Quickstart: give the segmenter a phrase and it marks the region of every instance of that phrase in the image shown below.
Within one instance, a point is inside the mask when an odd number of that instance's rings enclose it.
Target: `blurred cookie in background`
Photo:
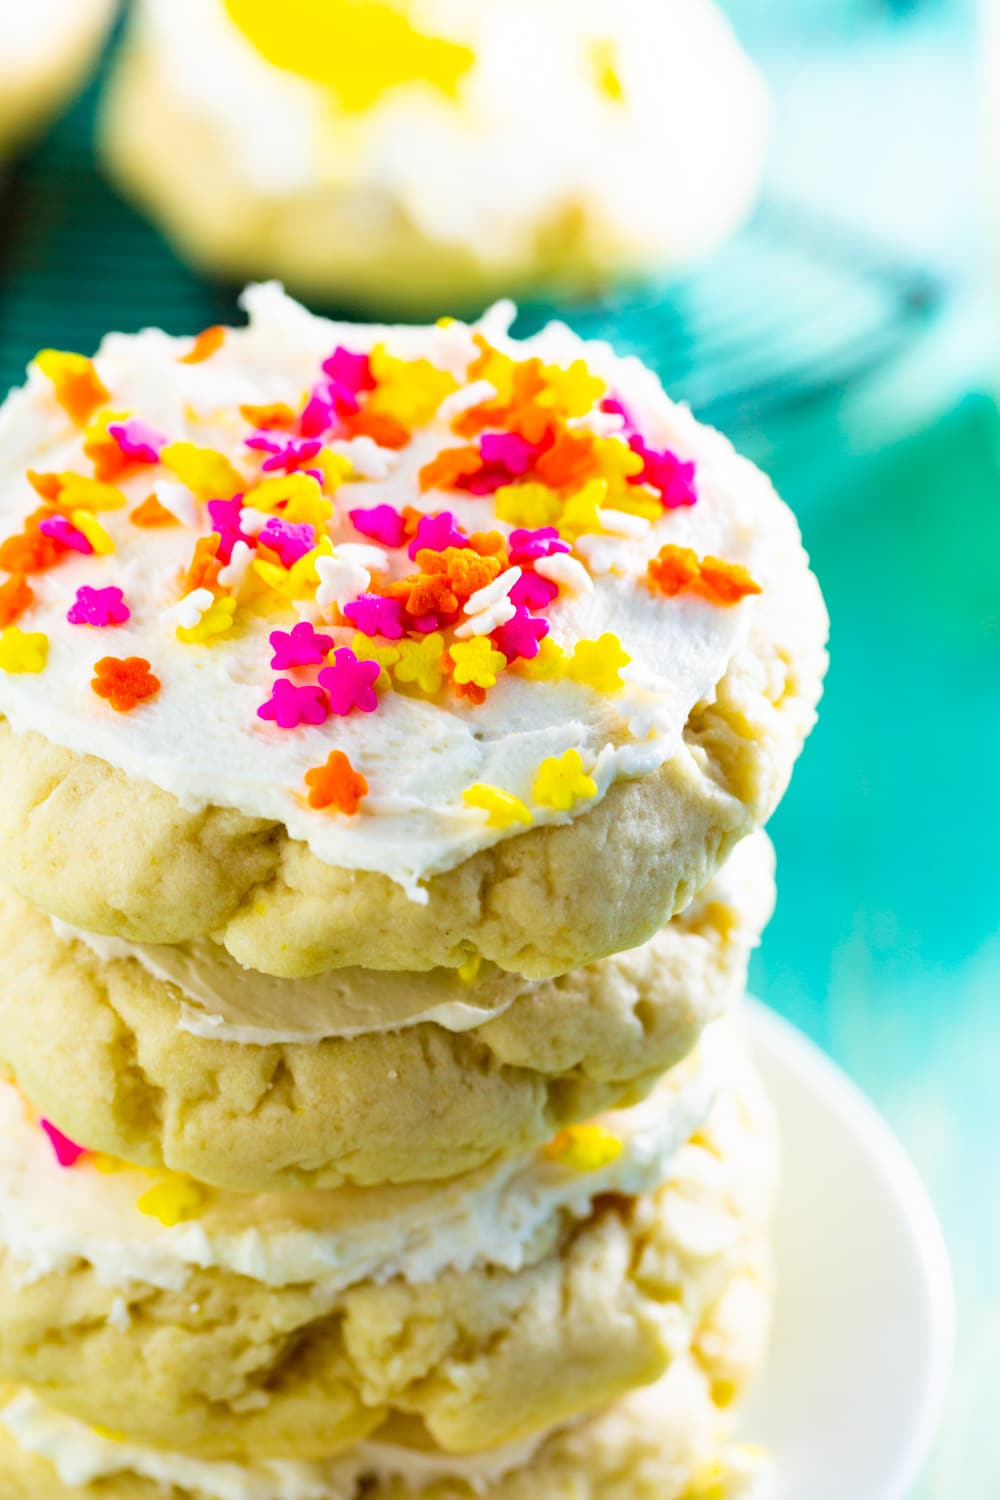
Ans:
[[[57,113],[87,76],[117,8],[116,0],[0,0],[0,161]]]
[[[184,255],[205,269],[228,277],[275,276],[314,299],[361,305],[377,312],[418,313],[431,305],[466,310],[513,291],[592,292],[615,280],[672,270],[704,256],[740,224],[754,203],[768,134],[769,108],[765,86],[712,0],[625,0],[613,7],[586,0],[250,0],[140,0],[106,100],[102,131],[105,158],[117,182],[159,222]]]

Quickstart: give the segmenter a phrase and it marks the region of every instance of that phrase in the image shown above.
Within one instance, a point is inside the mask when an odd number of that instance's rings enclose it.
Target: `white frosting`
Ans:
[[[773,529],[788,524],[764,480],[719,437],[665,398],[656,379],[635,360],[619,360],[605,344],[582,345],[566,328],[556,324],[520,346],[496,334],[501,346],[565,365],[582,356],[635,410],[646,439],[696,461],[699,502],[667,513],[643,538],[613,538],[616,571],[601,575],[590,593],[562,593],[547,611],[554,640],[567,649],[612,631],[632,659],[618,695],[569,680],[536,682],[506,671],[480,707],[453,696],[445,706],[397,692],[383,693],[376,713],[332,717],[322,726],[283,731],[256,716],[273,685],[268,634],[295,621],[248,615],[236,633],[208,645],[184,645],[175,636],[178,580],[191,557],[195,537],[186,526],[140,530],[122,509],[99,517],[119,549],[109,556],[68,554],[55,569],[31,578],[38,599],[20,626],[50,637],[47,668],[39,674],[0,672],[0,709],[17,732],[35,730],[68,749],[92,754],[173,794],[189,809],[219,804],[283,824],[325,863],[388,874],[418,900],[426,898],[421,881],[520,829],[497,830],[461,797],[473,782],[499,786],[532,805],[533,780],[542,759],[577,749],[602,798],[614,780],[651,773],[676,753],[691,708],[711,693],[745,637],[756,599],[722,609],[689,594],[665,601],[643,583],[647,560],[667,541],[746,565],[765,589],[782,583],[770,575]],[[204,365],[178,363],[189,345],[155,331],[107,338],[95,362],[116,409],[131,411],[171,438],[217,448],[250,472],[240,403],[300,399],[335,344],[362,350],[385,338],[393,353],[467,367],[471,347],[467,330],[336,325],[313,317],[271,285],[249,291],[250,328],[230,333],[222,350]],[[26,388],[13,394],[0,412],[0,534],[11,534],[38,505],[25,470],[91,472],[77,433],[57,405],[50,382],[33,366]],[[417,432],[388,478],[350,481],[335,495],[334,543],[361,541],[346,515],[355,506],[415,504],[426,511],[450,510],[472,530],[492,525],[492,502],[463,494],[419,493],[416,471],[441,448],[457,442],[445,423]],[[367,779],[370,791],[357,817],[316,813],[304,801],[304,776],[337,747]],[[116,713],[90,689],[94,661],[107,653],[148,658],[163,687],[131,714]],[[127,625],[103,630],[67,625],[66,610],[80,585],[122,587],[132,612]],[[131,506],[144,499],[163,470],[122,481]],[[568,812],[533,805],[536,824],[565,822],[595,804],[589,799]],[[331,627],[338,644],[351,644],[354,631]],[[393,560],[400,572],[413,567],[402,550]]]
[[[617,1159],[596,1171],[582,1172],[541,1152],[439,1184],[250,1196],[220,1193],[210,1196],[200,1217],[167,1229],[135,1206],[150,1184],[150,1175],[134,1170],[102,1174],[85,1159],[69,1170],[60,1168],[42,1131],[26,1119],[21,1098],[11,1086],[0,1084],[0,1239],[29,1280],[86,1261],[104,1284],[121,1287],[137,1280],[173,1290],[182,1286],[192,1268],[217,1267],[276,1286],[312,1282],[332,1293],[363,1280],[383,1281],[400,1274],[416,1284],[432,1280],[446,1269],[488,1263],[518,1270],[534,1243],[565,1213],[582,1217],[599,1194],[648,1192],[665,1180],[690,1134],[699,1127],[739,1056],[725,1022],[709,1029],[697,1057],[680,1067],[641,1105],[604,1116],[602,1124],[624,1143]]]
[[[7,73],[23,85],[22,69],[29,68],[47,71],[53,59],[77,44],[79,36],[95,29],[95,25],[110,16],[111,0],[38,0],[26,5],[20,0],[4,0],[0,5],[0,79]]]
[[[348,1039],[429,1023],[454,1033],[472,1030],[504,1014],[518,998],[540,988],[538,983],[485,964],[472,983],[465,983],[457,971],[441,969],[419,972],[343,969],[304,979],[289,980],[245,969],[210,939],[175,945],[147,945],[101,936],[50,918],[54,932],[62,941],[83,943],[102,963],[133,959],[155,980],[173,985],[183,996],[179,1028],[199,1037],[243,1045],[308,1044],[334,1037]],[[713,880],[684,911],[684,924],[698,926],[707,908],[718,903],[740,914],[747,927],[747,945],[755,938],[770,909],[773,857],[766,835],[760,833],[742,841]]]
[[[298,192],[360,188],[359,226],[384,196],[432,242],[467,247],[485,264],[502,264],[531,250],[539,222],[578,203],[637,258],[687,259],[718,239],[747,210],[756,186],[768,131],[769,109],[763,83],[712,0],[624,0],[612,7],[600,0],[490,0],[398,0],[422,32],[471,47],[476,61],[461,80],[457,102],[421,81],[393,89],[362,115],[341,115],[328,89],[269,64],[227,16],[222,0],[145,0],[139,20],[172,90],[227,140],[227,159],[235,178],[253,192],[278,200]],[[609,57],[622,86],[622,98],[611,99],[600,88],[599,55]]]
[[[414,1491],[444,1478],[463,1480],[478,1490],[527,1463],[545,1440],[544,1435],[480,1455],[462,1456],[425,1452],[372,1441],[361,1443],[344,1456],[322,1463],[291,1461],[263,1461],[250,1465],[201,1460],[112,1440],[77,1421],[46,1408],[32,1393],[22,1390],[0,1413],[0,1419],[21,1447],[53,1464],[64,1485],[82,1486],[123,1474],[136,1475],[162,1485],[206,1494],[216,1500],[354,1500],[363,1478],[402,1478]]]

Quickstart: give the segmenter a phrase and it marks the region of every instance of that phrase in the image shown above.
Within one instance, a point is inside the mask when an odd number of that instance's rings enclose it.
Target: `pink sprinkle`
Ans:
[[[277,553],[284,568],[291,568],[295,563],[312,550],[315,545],[315,529],[310,523],[291,523],[272,516],[265,525],[259,535],[259,542],[267,546]]]
[[[414,537],[408,549],[408,556],[413,560],[421,549],[443,551],[449,547],[465,547],[469,538],[458,528],[455,516],[450,512],[443,512],[437,515],[421,517]]]
[[[441,621],[437,614],[430,614],[413,619],[410,623],[413,630],[423,634],[428,634],[441,628]]]
[[[51,1144],[58,1163],[61,1167],[71,1168],[87,1153],[86,1149],[78,1146],[46,1119],[41,1119],[40,1124]]]
[[[121,423],[113,423],[108,426],[108,433],[116,441],[124,456],[138,462],[154,464],[159,461],[161,451],[166,446],[168,439],[157,432],[140,418],[133,417]]]
[[[521,477],[531,468],[541,450],[539,446],[530,442],[518,433],[488,433],[483,436],[480,443],[480,452],[485,463],[489,466],[502,467],[512,477]]]
[[[336,409],[332,396],[325,387],[317,387],[312,393],[299,419],[300,430],[306,438],[322,437],[333,427],[336,416]]]
[[[215,500],[209,502],[207,508],[213,529],[220,537],[219,547],[216,555],[221,563],[227,564],[231,559],[233,549],[237,541],[242,541],[252,548],[256,547],[256,539],[244,533],[240,525],[240,518],[243,501],[243,496],[239,495],[229,500]]]
[[[637,424],[629,410],[619,396],[612,394],[601,402],[600,407],[601,411],[610,414],[621,416],[624,420],[627,430],[635,432]]]
[[[402,615],[402,603],[398,600],[372,594],[362,594],[355,600],[344,605],[343,612],[359,631],[369,636],[381,636],[392,640],[401,638],[403,634]]]
[[[322,725],[328,717],[327,703],[322,690],[315,686],[297,686],[282,678],[274,682],[271,698],[257,709],[258,718],[273,722],[281,729],[293,729],[303,724]]]
[[[362,391],[374,389],[375,382],[371,374],[369,355],[354,353],[339,345],[322,365],[323,372],[336,384],[355,394]]]
[[[531,615],[522,606],[517,609],[516,615],[492,634],[492,638],[510,662],[518,658],[530,660],[537,656],[540,642],[549,632],[549,622]]]
[[[360,508],[349,511],[349,517],[356,530],[361,534],[378,541],[383,545],[392,548],[401,546],[405,538],[405,524],[401,513],[389,504],[382,504],[368,509]]]
[[[296,438],[292,437],[277,439],[270,433],[260,432],[246,440],[246,446],[257,451],[267,452],[270,456],[262,463],[262,471],[267,473],[280,472],[290,473],[306,466],[322,451],[322,443],[319,438],[312,437]]]
[[[40,532],[55,539],[66,547],[85,555],[92,554],[94,549],[88,539],[63,516],[56,516],[44,519],[39,526]]]
[[[322,663],[335,644],[334,639],[330,636],[318,633],[312,623],[303,621],[293,627],[289,633],[276,630],[270,634],[269,641],[274,653],[271,662],[271,668],[278,671]]]
[[[569,553],[571,549],[568,543],[563,540],[555,527],[545,527],[534,530],[515,529],[508,538],[510,563],[519,566],[561,553]]]
[[[512,588],[509,596],[513,604],[523,606],[529,610],[534,611],[546,608],[558,594],[558,586],[552,581],[530,571],[524,571]]]
[[[372,713],[377,707],[378,701],[374,686],[381,670],[379,664],[373,661],[359,661],[349,648],[342,648],[336,651],[332,664],[319,673],[318,681],[328,691],[330,709],[335,715],[345,716],[356,708],[365,713]]]
[[[629,445],[644,461],[644,469],[637,474],[630,477],[630,483],[646,485],[658,491],[666,509],[671,510],[696,504],[698,498],[695,486],[695,463],[683,461],[669,450],[654,450],[648,447],[640,435],[634,434],[629,440]]]
[[[100,627],[118,626],[126,623],[130,617],[130,611],[120,588],[112,586],[100,589],[83,586],[77,590],[76,599],[67,614],[67,619],[70,624]]]

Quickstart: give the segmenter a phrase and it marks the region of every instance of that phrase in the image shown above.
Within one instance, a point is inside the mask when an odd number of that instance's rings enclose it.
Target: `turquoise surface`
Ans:
[[[793,432],[744,432],[800,515],[831,610],[833,663],[821,723],[772,828],[780,858],[778,912],[753,968],[756,991],[830,1050],[884,1110],[921,1167],[942,1215],[955,1263],[962,1321],[956,1391],[919,1500],[986,1500],[999,1493],[1000,1438],[992,1411],[993,1356],[1000,1337],[1000,1234],[996,1161],[1000,1140],[1000,908],[997,746],[1000,741],[1000,485],[995,409],[985,397],[970,395],[915,434],[881,447],[878,434],[897,430],[910,376],[899,376],[869,421],[863,451],[838,402],[799,420]],[[104,328],[159,322],[178,332],[231,315],[231,289],[209,287],[177,265],[161,241],[94,176],[84,107],[34,162],[16,174],[0,201],[0,379],[12,381],[33,350],[45,342],[90,349]]]

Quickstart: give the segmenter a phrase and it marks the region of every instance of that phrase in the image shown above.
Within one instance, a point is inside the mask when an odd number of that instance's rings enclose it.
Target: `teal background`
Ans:
[[[1000,695],[1000,500],[997,422],[989,387],[992,300],[983,279],[986,182],[979,168],[978,79],[973,7],[731,0],[774,85],[778,112],[769,192],[835,215],[909,262],[925,265],[950,289],[945,312],[890,367],[819,402],[742,421],[731,435],[762,458],[799,515],[832,616],[832,667],[820,725],[772,827],[779,854],[780,907],[754,966],[755,990],[832,1052],[882,1108],[916,1158],[940,1210],[957,1273],[961,1322],[955,1392],[918,1500],[985,1500],[1000,1493],[1000,1436],[993,1413],[994,1351],[1000,1343],[1000,1236],[997,1159],[1000,1149],[1000,894],[998,886]],[[90,146],[91,99],[14,174],[0,199],[0,385],[13,383],[34,349],[48,343],[90,351],[103,330],[160,323],[180,333],[232,316],[232,289],[206,285],[176,263],[166,246],[97,179]],[[648,342],[650,309],[623,303],[603,314],[607,336]],[[781,281],[764,293],[780,305]]]

